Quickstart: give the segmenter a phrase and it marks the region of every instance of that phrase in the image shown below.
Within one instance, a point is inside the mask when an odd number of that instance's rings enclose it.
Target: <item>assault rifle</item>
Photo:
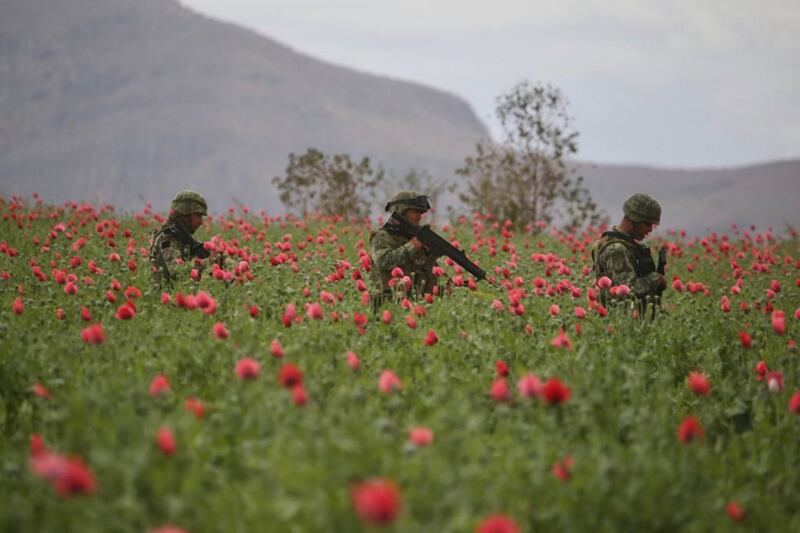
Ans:
[[[451,259],[471,274],[479,281],[486,279],[486,272],[467,258],[464,252],[454,246],[431,229],[429,225],[416,226],[412,224],[404,217],[396,212],[391,214],[391,219],[395,221],[394,225],[391,222],[388,226],[398,233],[410,238],[415,237],[421,242],[431,254],[439,256],[444,255]]]
[[[667,250],[666,246],[662,246],[659,250],[657,267],[656,269],[659,274],[665,275],[665,269],[667,262]]]

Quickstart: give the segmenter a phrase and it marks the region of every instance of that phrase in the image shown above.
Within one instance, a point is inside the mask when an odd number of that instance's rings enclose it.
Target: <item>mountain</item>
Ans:
[[[682,228],[693,234],[710,231],[726,231],[734,224],[747,227],[754,225],[762,231],[772,224],[774,231],[783,231],[789,223],[800,230],[800,160],[789,160],[722,169],[663,169],[641,166],[597,164],[585,163],[578,165],[578,172],[585,177],[586,184],[598,206],[609,214],[614,224],[622,217],[622,203],[633,192],[647,192],[657,199],[662,207],[662,227]]]
[[[162,211],[176,191],[189,188],[203,192],[216,212],[225,209],[237,198],[251,207],[283,212],[270,179],[284,171],[289,155],[314,147],[328,153],[346,153],[357,159],[366,156],[399,176],[414,168],[456,183],[455,170],[489,132],[463,99],[439,90],[335,66],[297,52],[260,34],[194,13],[173,0],[0,0],[0,194],[30,195],[38,191],[48,201],[99,200],[127,209],[140,209],[148,201]],[[663,226],[685,228],[694,234],[708,229],[725,230],[732,223],[782,229],[785,222],[800,226],[800,160],[712,170],[660,169],[640,166],[581,163],[577,165],[596,201],[617,222],[624,199],[634,191],[651,192],[664,208]],[[454,202],[456,195],[448,195],[439,203]]]
[[[127,208],[141,208],[144,198],[161,206],[181,188],[201,190],[214,205],[229,205],[233,196],[273,211],[281,209],[269,179],[285,170],[289,152],[300,153],[313,146],[327,153],[343,152],[357,158],[367,156],[400,176],[413,167],[438,175],[451,175],[477,140],[489,135],[465,100],[438,90],[367,74],[321,62],[250,31],[200,16],[171,0],[0,0],[0,185],[5,193],[30,194],[36,190],[53,200],[96,198]]]

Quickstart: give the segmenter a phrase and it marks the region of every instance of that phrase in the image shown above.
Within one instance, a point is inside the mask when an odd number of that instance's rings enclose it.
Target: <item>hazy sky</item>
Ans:
[[[580,133],[579,158],[599,162],[641,163],[673,167],[728,166],[773,159],[800,157],[800,0],[707,0],[699,1],[617,0],[500,0],[477,2],[462,0],[181,0],[184,5],[207,15],[241,24],[315,57],[352,68],[440,88],[464,97],[497,135],[493,113],[496,96],[524,78],[551,83],[561,88],[569,99],[575,127]]]

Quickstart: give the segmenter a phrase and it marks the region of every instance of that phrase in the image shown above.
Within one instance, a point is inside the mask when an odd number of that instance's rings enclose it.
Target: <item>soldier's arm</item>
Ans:
[[[160,260],[169,272],[163,272],[163,276],[168,276],[172,279],[178,279],[178,272],[187,269],[184,265],[178,263],[182,262],[182,253],[175,240],[169,239],[157,243],[157,248],[155,252]],[[180,259],[181,261],[176,261]]]
[[[652,272],[642,277],[637,277],[635,271],[633,262],[633,258],[630,252],[623,244],[617,243],[613,243],[608,246],[604,252],[604,257],[606,270],[612,274],[611,279],[615,285],[625,284],[629,287],[635,296],[639,297],[660,294],[663,284],[662,277],[656,272]]]
[[[645,276],[637,279],[637,287],[635,290],[636,294],[640,296],[653,295],[660,295],[664,287],[663,277],[657,272],[651,272]]]
[[[399,247],[392,247],[391,237],[387,234],[380,232],[375,234],[371,244],[371,254],[373,262],[380,271],[387,271],[406,263],[413,258],[417,251],[413,243],[410,241]]]

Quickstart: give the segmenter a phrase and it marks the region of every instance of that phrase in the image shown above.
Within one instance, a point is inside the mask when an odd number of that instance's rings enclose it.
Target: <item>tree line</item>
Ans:
[[[346,214],[359,217],[368,216],[376,204],[379,196],[388,196],[387,181],[394,187],[420,190],[430,195],[433,202],[444,192],[458,192],[462,202],[471,209],[492,215],[520,226],[557,223],[565,227],[576,227],[599,222],[604,219],[583,183],[583,179],[569,164],[578,151],[577,139],[578,133],[573,129],[567,100],[559,89],[551,85],[522,81],[497,98],[495,112],[502,129],[501,141],[481,140],[475,145],[475,153],[466,157],[463,166],[454,171],[464,179],[460,187],[432,177],[426,171],[412,170],[399,180],[388,176],[382,167],[374,165],[367,156],[360,161],[353,161],[348,154],[326,154],[313,147],[302,155],[290,154],[285,174],[272,178],[284,205],[303,214],[313,212],[325,215]]]

